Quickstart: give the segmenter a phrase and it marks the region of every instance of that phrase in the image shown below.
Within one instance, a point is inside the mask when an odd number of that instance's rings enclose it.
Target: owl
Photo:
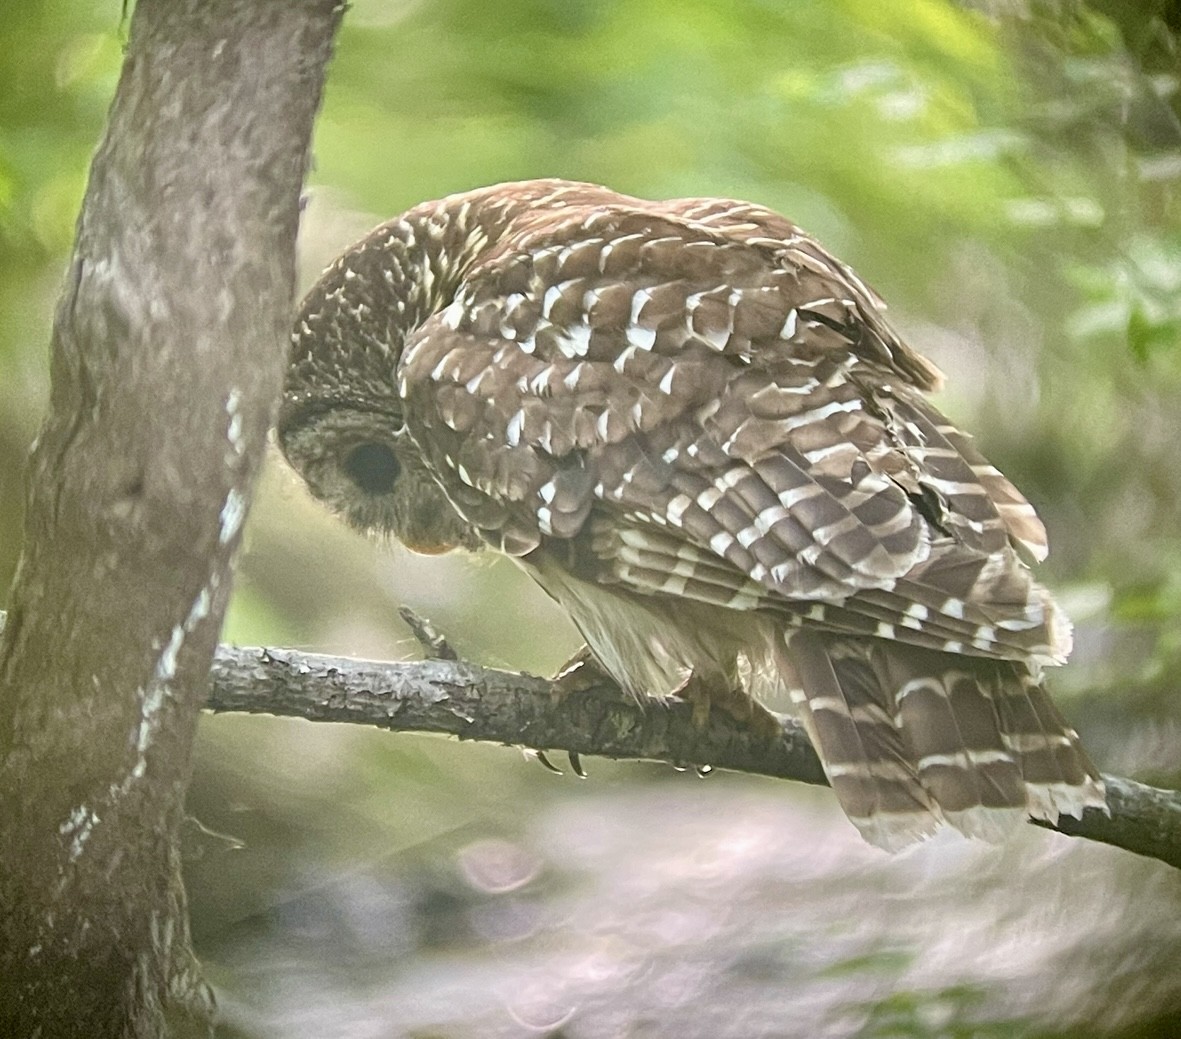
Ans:
[[[414,551],[491,550],[512,558],[565,611],[585,639],[590,660],[636,698],[684,697],[699,719],[718,709],[761,729],[777,724],[758,697],[791,698],[845,812],[867,841],[894,850],[949,825],[968,835],[997,840],[1030,816],[1051,821],[1105,804],[1100,777],[1042,687],[1042,667],[1063,663],[1071,648],[1071,625],[1026,565],[1046,556],[1046,531],[1023,496],[927,398],[942,376],[886,323],[883,302],[856,274],[783,216],[753,203],[707,198],[645,201],[582,182],[541,180],[495,186],[425,203],[376,229],[334,261],[301,305],[278,427],[280,448],[314,493],[357,529],[392,534]]]

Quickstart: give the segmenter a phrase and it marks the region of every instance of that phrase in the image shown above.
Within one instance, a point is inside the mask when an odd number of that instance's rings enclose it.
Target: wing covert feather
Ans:
[[[804,623],[894,637],[927,645],[941,637],[980,655],[1027,653],[1031,644],[1057,657],[1046,611],[1028,607],[1031,582],[1011,551],[1011,539],[1044,553],[1044,531],[1024,499],[918,392],[935,380],[881,321],[872,292],[802,233],[748,219],[744,233],[728,237],[716,212],[698,220],[606,209],[578,220],[579,238],[562,226],[504,243],[468,275],[451,304],[425,322],[406,345],[397,376],[408,428],[462,515],[504,551],[523,556],[550,538],[578,541],[567,556],[593,579],[744,608],[794,610]],[[896,623],[916,602],[929,614],[922,624]]]

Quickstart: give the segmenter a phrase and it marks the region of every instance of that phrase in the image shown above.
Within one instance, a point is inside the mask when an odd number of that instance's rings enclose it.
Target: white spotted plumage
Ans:
[[[1026,812],[1048,818],[1103,803],[1099,777],[1039,685],[1040,666],[1062,662],[1070,648],[1069,625],[1018,555],[1045,556],[1045,532],[1027,501],[924,396],[941,377],[884,322],[882,302],[856,275],[783,217],[754,204],[712,199],[646,202],[580,183],[537,181],[486,189],[418,207],[357,245],[328,272],[303,306],[280,433],[287,455],[329,499],[337,485],[312,470],[330,451],[310,440],[321,421],[315,396],[398,416],[409,436],[391,447],[401,466],[428,474],[404,503],[396,484],[388,490],[388,511],[350,510],[400,534],[414,508],[447,509],[457,545],[487,544],[515,558],[569,613],[600,663],[636,696],[680,694],[757,718],[738,678],[743,660],[797,702],[843,806],[868,839],[893,848],[948,822],[973,835],[993,836]],[[349,397],[338,383],[364,387]]]

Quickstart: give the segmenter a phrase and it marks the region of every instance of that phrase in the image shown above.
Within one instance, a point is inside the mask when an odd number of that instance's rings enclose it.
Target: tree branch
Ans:
[[[763,740],[718,711],[704,730],[695,728],[687,703],[639,704],[610,684],[594,685],[556,701],[551,680],[436,659],[418,663],[381,663],[280,650],[221,646],[215,658],[212,690],[206,706],[216,712],[238,711],[369,725],[393,731],[445,733],[463,739],[613,758],[658,760],[681,766],[709,766],[814,784],[827,784],[817,756],[799,722],[786,718],[780,739]],[[1055,825],[1038,823],[1057,832],[1110,844],[1181,868],[1181,794],[1114,776],[1105,776],[1111,815],[1088,809],[1080,821],[1066,815]]]
[[[763,740],[718,711],[704,730],[695,728],[687,703],[639,704],[610,683],[594,684],[557,700],[552,680],[488,668],[461,661],[430,660],[417,663],[381,663],[282,650],[221,646],[214,661],[212,690],[206,707],[216,712],[236,711],[369,725],[393,731],[442,733],[463,739],[614,758],[659,760],[682,766],[713,766],[818,784],[827,783],[818,759],[798,722],[786,721],[782,740]]]
[[[693,724],[689,705],[680,702],[639,704],[605,681],[557,701],[550,679],[488,668],[448,658],[412,663],[374,662],[281,649],[221,647],[216,652],[207,709],[216,713],[237,712],[374,726],[388,731],[438,733],[468,740],[624,760],[655,760],[683,767],[713,767],[817,785],[828,785],[823,769],[800,723],[785,717],[781,739],[763,741],[724,714],[716,712],[702,731]],[[1111,815],[1088,809],[1080,821],[1066,815],[1053,825],[1034,820],[1036,826],[1108,844],[1181,868],[1181,794],[1112,775],[1104,775]],[[6,617],[0,610],[0,632]]]

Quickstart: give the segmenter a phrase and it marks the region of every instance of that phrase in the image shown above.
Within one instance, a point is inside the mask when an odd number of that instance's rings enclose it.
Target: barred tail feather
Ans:
[[[940,825],[949,825],[970,837],[999,841],[1030,816],[1054,822],[1060,814],[1080,815],[1085,807],[1105,807],[1102,781],[1077,740],[1030,671],[1021,663],[970,658],[873,639],[795,629],[785,633],[776,660],[844,811],[869,842],[892,851],[931,835]]]
[[[1099,775],[1080,745],[1078,734],[1063,718],[1035,676],[1018,665],[1013,665],[1015,681],[1003,685],[1004,694],[997,698],[1002,734],[1007,748],[1019,758],[1030,797],[1030,815],[1051,822],[1064,814],[1079,818],[1086,807],[1106,808],[1103,785]]]

